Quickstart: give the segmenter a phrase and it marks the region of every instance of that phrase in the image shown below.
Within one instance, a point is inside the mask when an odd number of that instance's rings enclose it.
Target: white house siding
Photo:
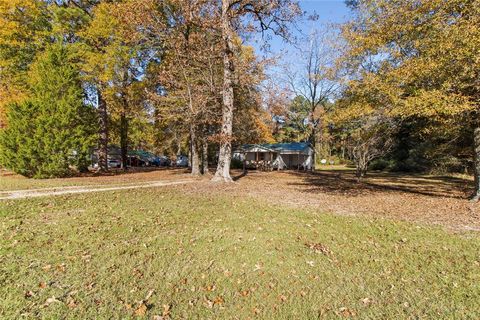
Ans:
[[[284,161],[288,168],[296,168],[302,165],[308,157],[308,155],[299,154],[301,155],[295,154],[282,154],[282,157]]]
[[[234,152],[234,157],[242,160],[245,158],[248,166],[257,165],[255,164],[258,160],[258,165],[265,165],[273,164],[278,155],[281,155],[283,161],[288,169],[309,169],[311,166],[311,161],[307,161],[314,151],[307,145],[298,147],[298,143],[291,143],[296,145],[292,148],[292,144],[284,143],[286,144],[258,145],[248,145]]]

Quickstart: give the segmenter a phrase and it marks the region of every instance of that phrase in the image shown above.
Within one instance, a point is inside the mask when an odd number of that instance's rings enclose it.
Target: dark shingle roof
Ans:
[[[307,142],[294,142],[290,143],[286,143],[264,144],[249,144],[243,145],[238,148],[238,150],[245,151],[247,151],[255,147],[259,147],[270,151],[279,152],[302,152],[309,148],[310,148],[310,144]]]

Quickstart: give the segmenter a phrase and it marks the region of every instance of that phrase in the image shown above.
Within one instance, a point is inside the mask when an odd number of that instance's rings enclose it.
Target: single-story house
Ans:
[[[233,154],[233,158],[244,162],[244,168],[252,168],[266,170],[271,170],[275,169],[280,170],[284,169],[309,170],[312,168],[313,154],[313,150],[310,144],[306,142],[296,142],[292,143],[258,144],[249,144],[238,147]]]

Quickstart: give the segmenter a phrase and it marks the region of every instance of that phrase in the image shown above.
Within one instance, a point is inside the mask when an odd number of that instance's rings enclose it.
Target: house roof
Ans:
[[[139,158],[144,161],[150,161],[157,157],[153,153],[143,150],[129,150],[128,155],[131,156],[135,156]]]
[[[240,146],[237,150],[241,152],[267,152],[290,153],[297,153],[306,152],[311,148],[309,143],[305,142],[294,142],[290,143],[286,143],[264,144],[248,144]]]

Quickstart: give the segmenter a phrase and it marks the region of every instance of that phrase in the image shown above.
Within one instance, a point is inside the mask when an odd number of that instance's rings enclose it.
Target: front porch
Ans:
[[[280,170],[309,170],[311,167],[312,155],[312,151],[307,143],[285,143],[281,144],[247,145],[245,145],[237,149],[234,154],[234,158],[243,162],[243,166],[244,170],[249,169],[253,169],[265,171]]]

